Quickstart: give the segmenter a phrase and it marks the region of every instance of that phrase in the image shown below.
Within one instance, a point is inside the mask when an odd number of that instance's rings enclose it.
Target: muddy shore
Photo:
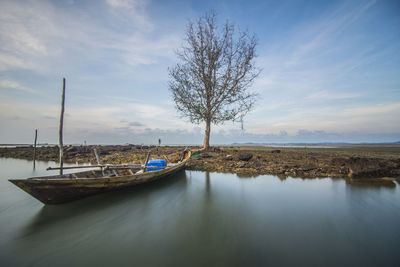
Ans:
[[[400,175],[400,145],[361,145],[357,146],[348,146],[325,148],[299,147],[295,148],[291,147],[229,146],[214,147],[209,151],[195,152],[186,169],[192,170],[235,173],[242,177],[252,177],[260,175],[276,175],[282,178],[288,177],[315,178],[331,177],[336,178],[346,178],[349,182],[354,184],[367,182],[371,184],[394,185],[393,181],[399,181]],[[93,151],[95,147],[99,153],[103,163],[116,164],[130,162],[142,162],[148,151],[152,150],[152,158],[162,158],[162,155],[168,155],[172,162],[180,157],[176,152],[182,151],[184,147],[161,146],[161,147],[133,145],[108,145],[106,146],[65,146],[64,151],[65,161],[81,163],[87,162],[96,163]],[[20,147],[18,148],[0,148],[0,157],[8,157],[31,160],[33,156],[33,147]],[[38,147],[36,160],[58,161],[58,147]],[[201,147],[189,147],[193,150],[199,149]]]

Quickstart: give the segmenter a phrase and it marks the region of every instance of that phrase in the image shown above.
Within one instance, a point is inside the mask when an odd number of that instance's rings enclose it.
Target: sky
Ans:
[[[386,142],[400,141],[400,1],[174,1],[140,0],[54,1],[38,0],[32,1],[0,0],[0,143],[32,143],[38,128],[38,143],[57,143],[62,84],[62,78],[66,77],[66,95],[64,133],[64,143],[113,144],[157,144],[160,137],[163,144],[203,144],[204,124],[194,125],[177,113],[168,85],[168,68],[172,68],[178,61],[175,51],[183,45],[188,20],[194,20],[212,9],[217,13],[220,26],[228,20],[237,27],[255,34],[258,38],[256,65],[263,70],[249,89],[258,94],[255,109],[244,118],[243,130],[239,123],[227,122],[221,125],[212,125],[210,144],[223,144],[249,142],[282,143],[289,142]]]

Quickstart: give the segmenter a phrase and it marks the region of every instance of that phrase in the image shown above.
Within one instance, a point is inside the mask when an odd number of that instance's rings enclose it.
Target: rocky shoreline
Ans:
[[[361,146],[353,146],[332,148],[282,147],[277,148],[256,146],[245,147],[241,146],[226,146],[214,147],[208,151],[198,151],[193,153],[192,158],[186,168],[192,170],[233,173],[243,177],[252,177],[260,175],[276,175],[281,178],[291,177],[312,178],[321,178],[325,177],[338,178],[346,178],[348,182],[353,184],[362,183],[379,184],[391,186],[395,186],[394,181],[399,181],[400,175],[400,146]],[[178,151],[182,151],[185,147],[165,146],[160,147],[135,145],[108,145],[104,146],[65,146],[64,151],[64,157],[66,161],[79,163],[90,162],[95,163],[94,148],[99,152],[101,159],[104,163],[115,164],[130,162],[142,162],[148,151],[152,150],[152,157],[159,158],[167,154],[172,161],[179,159]],[[16,148],[0,148],[0,157],[9,157],[32,160],[33,156],[33,147],[18,147]],[[58,161],[58,147],[37,147],[37,160]],[[189,147],[189,149],[197,150],[201,147]]]

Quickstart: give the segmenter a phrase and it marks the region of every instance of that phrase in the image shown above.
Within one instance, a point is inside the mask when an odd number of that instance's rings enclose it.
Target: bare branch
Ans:
[[[249,92],[249,87],[261,71],[255,66],[257,39],[246,31],[235,31],[235,26],[227,22],[219,30],[215,12],[211,12],[193,22],[189,22],[186,32],[185,44],[177,51],[177,55],[181,62],[169,70],[170,79],[169,88],[172,93],[177,109],[182,116],[188,117],[191,122],[196,123],[206,122],[209,135],[210,123],[217,124],[229,120],[235,121],[240,120],[252,109],[255,103],[256,94]]]

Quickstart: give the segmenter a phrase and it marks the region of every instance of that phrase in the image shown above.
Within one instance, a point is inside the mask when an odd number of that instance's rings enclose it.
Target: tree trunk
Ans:
[[[210,135],[211,127],[211,121],[212,120],[208,119],[206,121],[206,127],[205,132],[204,143],[203,147],[205,150],[209,149],[210,145],[209,144]]]

